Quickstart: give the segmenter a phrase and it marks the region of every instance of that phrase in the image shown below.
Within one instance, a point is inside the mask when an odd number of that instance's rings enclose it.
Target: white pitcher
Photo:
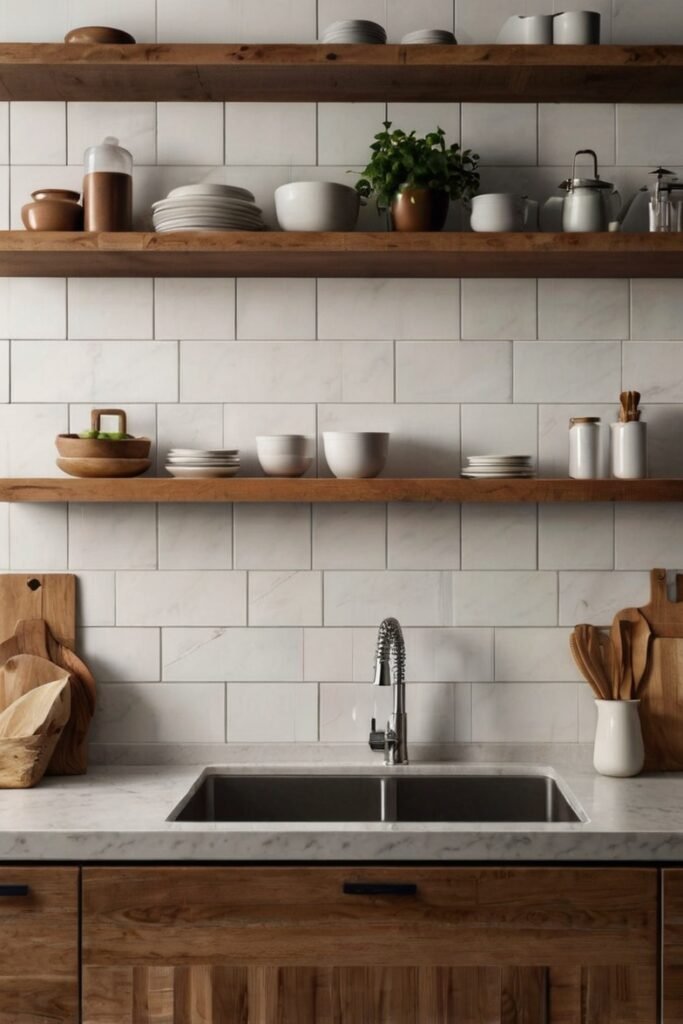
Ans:
[[[639,713],[640,700],[595,700],[598,716],[596,729],[593,761],[595,770],[602,775],[616,777],[631,777],[637,775],[642,770],[644,762],[644,748]]]

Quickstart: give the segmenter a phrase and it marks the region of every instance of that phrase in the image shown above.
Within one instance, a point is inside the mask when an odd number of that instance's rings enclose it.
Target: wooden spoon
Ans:
[[[588,649],[582,627],[578,626],[570,636],[570,650],[580,672],[589,683],[598,699],[609,699],[605,691],[604,681],[601,672],[594,667],[590,660]]]

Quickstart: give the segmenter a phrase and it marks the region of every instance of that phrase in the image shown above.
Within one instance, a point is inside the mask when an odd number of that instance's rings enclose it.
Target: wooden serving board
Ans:
[[[45,620],[53,637],[62,644],[72,648],[75,644],[76,616],[76,577],[72,574],[0,574],[0,642],[13,635],[18,621],[41,619]]]
[[[683,771],[683,574],[676,577],[676,601],[669,601],[666,570],[656,569],[651,572],[651,601],[640,609],[652,629],[653,637],[651,642],[647,669],[639,695],[641,699],[640,713],[645,749],[645,769],[655,771]]]

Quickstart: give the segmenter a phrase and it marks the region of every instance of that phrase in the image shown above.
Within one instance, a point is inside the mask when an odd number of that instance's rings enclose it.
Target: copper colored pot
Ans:
[[[448,193],[426,188],[414,188],[406,187],[401,190],[394,199],[390,208],[391,219],[393,230],[398,231],[428,232],[441,230],[445,223],[448,212],[450,199]]]
[[[78,231],[83,229],[83,207],[78,203],[79,193],[70,190],[56,189],[41,189],[33,192],[32,197],[35,201],[22,206],[21,214],[23,223],[27,230],[36,231]]]
[[[135,44],[135,38],[123,30],[102,26],[83,26],[72,29],[65,36],[63,40],[67,43],[94,44]]]

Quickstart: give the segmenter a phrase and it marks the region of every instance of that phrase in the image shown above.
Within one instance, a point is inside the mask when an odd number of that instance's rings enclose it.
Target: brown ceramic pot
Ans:
[[[102,26],[84,26],[70,30],[63,39],[67,43],[94,44],[135,44],[135,38],[123,30]]]
[[[21,212],[22,220],[27,230],[36,231],[78,231],[83,229],[83,208],[79,203],[79,193],[70,190],[56,189],[41,189],[33,192],[32,197],[35,201],[23,206]]]
[[[398,231],[425,232],[438,231],[443,228],[448,212],[450,199],[447,192],[423,188],[403,187],[391,203],[390,213],[393,230]]]

